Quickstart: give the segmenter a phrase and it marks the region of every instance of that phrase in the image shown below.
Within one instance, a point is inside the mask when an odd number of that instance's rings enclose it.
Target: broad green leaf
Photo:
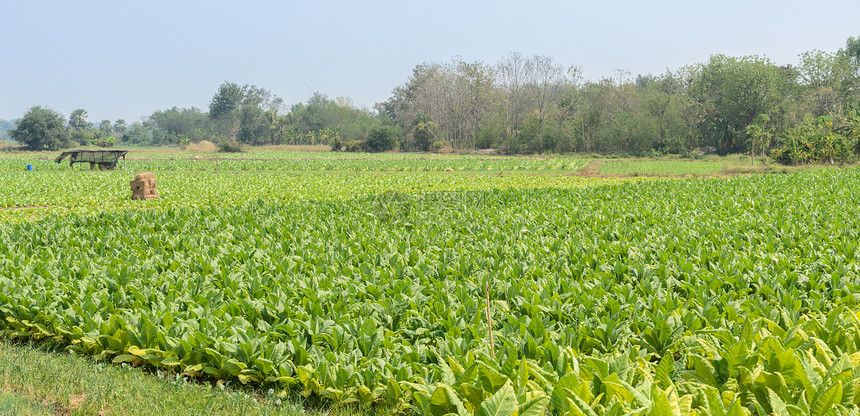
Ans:
[[[139,357],[133,354],[122,354],[117,356],[111,361],[116,364],[132,362],[139,360]]]
[[[841,401],[843,389],[841,381],[840,381],[821,393],[811,404],[810,413],[813,416],[822,416],[835,405]]]
[[[505,376],[487,367],[483,366],[478,370],[478,378],[482,387],[486,392],[491,393],[495,392],[509,381],[508,377]]]
[[[769,388],[767,388],[767,392],[768,396],[769,404],[773,412],[779,415],[790,415],[790,413],[786,406],[785,402],[772,390]]]
[[[478,416],[510,416],[515,414],[518,411],[516,395],[509,381],[495,393],[481,404],[478,410]]]
[[[462,402],[457,395],[455,391],[448,386],[440,383],[430,398],[429,405],[429,410],[433,416],[441,416],[453,413],[462,416],[464,416],[468,414]]]
[[[672,385],[670,374],[674,369],[674,360],[668,355],[664,355],[655,369],[655,379],[659,382],[661,387],[665,389]]]
[[[549,403],[549,397],[545,396],[540,396],[531,399],[523,403],[518,406],[518,416],[544,416],[546,412],[547,406]]]
[[[593,409],[583,400],[574,394],[566,395],[566,399],[570,401],[573,408],[580,413],[586,416],[597,416]]]

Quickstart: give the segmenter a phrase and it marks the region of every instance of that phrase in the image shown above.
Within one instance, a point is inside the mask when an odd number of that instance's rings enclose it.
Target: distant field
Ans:
[[[145,170],[157,171],[220,170],[264,171],[401,171],[405,172],[446,171],[504,172],[509,171],[545,171],[574,172],[586,164],[586,160],[577,156],[539,157],[518,157],[475,155],[395,154],[285,152],[223,153],[210,153],[198,154],[181,152],[165,153],[136,152],[132,150],[125,159],[119,162],[119,170],[139,172]],[[32,164],[37,171],[63,171],[72,170],[67,163],[56,164],[52,161],[58,153],[39,153],[35,154],[11,155],[0,154],[0,172],[25,170],[27,164]],[[83,165],[75,165],[76,170],[88,169]]]
[[[147,208],[189,208],[240,205],[252,201],[285,203],[297,200],[341,200],[388,192],[424,193],[442,191],[553,187],[566,188],[616,182],[621,179],[591,179],[573,176],[586,163],[584,159],[567,157],[553,158],[481,157],[474,156],[265,152],[250,154],[220,154],[203,157],[178,153],[159,155],[155,158],[136,159],[133,153],[113,171],[89,171],[86,165],[55,164],[50,158],[54,154],[16,155],[0,155],[0,219],[17,220],[54,214],[88,213]],[[154,171],[162,198],[148,201],[130,201],[129,182],[135,172]],[[25,171],[27,163],[35,166],[33,171]]]

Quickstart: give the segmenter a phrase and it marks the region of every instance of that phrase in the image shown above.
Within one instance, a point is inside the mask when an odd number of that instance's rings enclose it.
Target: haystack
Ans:
[[[134,179],[130,181],[130,184],[132,192],[132,200],[144,200],[158,198],[159,196],[156,187],[156,180],[152,172],[136,174]]]

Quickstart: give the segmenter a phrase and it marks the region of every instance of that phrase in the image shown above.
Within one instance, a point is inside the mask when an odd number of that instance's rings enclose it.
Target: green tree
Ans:
[[[112,124],[110,120],[102,120],[99,125],[98,128],[104,135],[110,135],[112,132]]]
[[[244,92],[242,87],[235,83],[225,81],[219,87],[209,104],[209,117],[217,122],[221,134],[231,137],[236,137],[238,130],[239,113],[244,97]]]
[[[746,136],[749,142],[751,164],[755,163],[754,162],[757,150],[761,150],[762,163],[764,163],[766,149],[770,146],[773,135],[774,128],[770,124],[770,118],[765,114],[761,114],[756,117],[754,122],[747,126],[745,130]]]
[[[435,140],[438,129],[437,125],[431,121],[419,122],[412,128],[411,133],[415,146],[422,151],[429,151],[431,145]]]
[[[367,149],[372,152],[383,152],[396,149],[398,136],[399,129],[393,126],[379,125],[370,129],[366,142]]]
[[[77,130],[83,130],[88,128],[89,124],[86,119],[88,114],[86,110],[78,108],[80,109],[76,109],[70,114],[68,122],[69,126]]]
[[[726,151],[744,151],[747,143],[744,130],[759,114],[767,114],[773,119],[779,115],[780,107],[786,96],[786,89],[790,87],[794,74],[782,67],[777,66],[766,58],[751,56],[738,58],[715,54],[701,69],[692,87],[693,93],[705,108],[705,131],[717,148]]]
[[[275,96],[269,91],[253,85],[240,85],[226,81],[220,85],[218,90],[210,102],[209,109],[209,117],[215,121],[221,134],[231,137],[236,137],[240,129],[241,117],[247,117],[245,107],[255,107],[263,111],[271,111],[276,114],[283,105],[283,100]]]
[[[235,83],[225,82],[219,86],[218,90],[210,102],[209,107],[209,116],[214,119],[229,119],[238,111],[241,106],[244,97],[244,93],[242,87]]]
[[[61,114],[51,109],[38,106],[34,106],[18,121],[16,127],[11,134],[12,138],[32,150],[56,150],[70,146],[69,134],[66,125],[66,121]]]
[[[854,59],[855,63],[860,63],[860,36],[856,37],[858,38],[850,37],[846,42],[846,46],[845,51],[848,56]]]
[[[818,116],[841,111],[849,105],[855,103],[859,83],[857,65],[847,53],[843,50],[836,53],[831,53],[815,50],[801,54],[801,61],[797,68],[801,81],[806,89],[802,101],[807,104],[808,111]]]
[[[132,144],[147,145],[152,143],[152,133],[151,129],[147,128],[143,123],[139,122],[134,122],[129,126],[128,131],[126,138],[127,142]]]
[[[215,126],[213,126],[213,122],[207,114],[201,110],[193,107],[189,108],[182,108],[174,107],[169,109],[157,111],[150,116],[149,120],[158,132],[163,134],[164,140],[169,143],[178,143],[179,138],[184,137],[188,138],[193,142],[197,142],[201,140],[213,140]]]
[[[850,159],[852,152],[850,138],[842,133],[848,133],[835,124],[831,116],[821,116],[816,118],[806,117],[802,122],[783,132],[781,139],[781,147],[772,151],[772,157],[780,163],[785,164],[826,163],[842,163]]]
[[[117,119],[114,123],[113,128],[113,132],[118,135],[122,136],[126,133],[127,125],[125,120],[123,119]]]
[[[242,107],[240,113],[240,121],[237,136],[237,140],[241,143],[245,144],[258,145],[265,144],[268,137],[269,126],[265,122],[266,119],[264,111],[257,105],[249,104]]]

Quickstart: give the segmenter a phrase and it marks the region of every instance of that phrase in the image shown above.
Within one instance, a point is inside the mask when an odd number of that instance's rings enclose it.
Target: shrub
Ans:
[[[219,146],[219,152],[228,153],[238,153],[243,151],[241,144],[235,140],[223,140]]]
[[[428,151],[437,134],[438,126],[431,121],[426,122],[418,122],[411,130],[411,134],[414,140],[414,143],[417,148],[423,151]]]
[[[382,126],[376,126],[371,128],[365,143],[367,150],[371,152],[381,152],[393,150],[398,146],[398,128],[391,126]]]
[[[343,146],[345,151],[350,152],[365,152],[365,143],[360,140],[354,140],[350,141],[344,142]]]
[[[434,143],[433,141],[431,148],[433,152],[437,153],[441,151],[444,147],[444,143],[441,141],[435,141]]]
[[[815,119],[808,117],[802,122],[784,133],[782,137],[782,147],[772,150],[770,156],[779,163],[786,165],[793,165],[811,163],[841,163],[847,161],[852,156],[852,150],[848,138],[837,129],[834,129],[834,123],[832,118],[828,116],[822,116]]]

